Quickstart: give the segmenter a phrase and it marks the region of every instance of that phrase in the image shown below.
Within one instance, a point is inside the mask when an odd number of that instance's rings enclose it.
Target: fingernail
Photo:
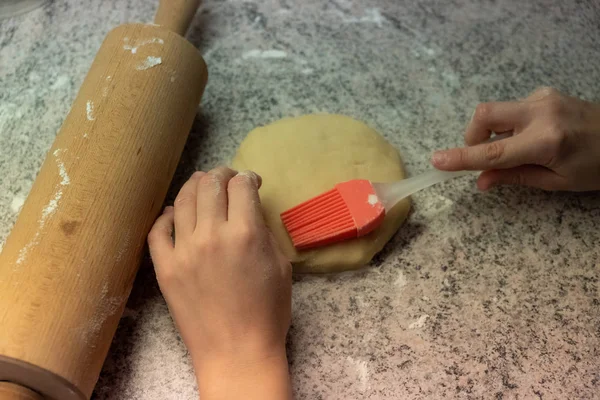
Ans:
[[[192,174],[192,178],[198,178],[205,174],[203,171],[196,171]]]
[[[487,192],[499,186],[500,184],[497,182],[493,182],[491,183],[490,183],[485,187],[482,190],[482,191]]]
[[[442,167],[447,163],[448,159],[448,157],[446,153],[442,151],[439,151],[434,153],[432,157],[432,161],[435,166],[439,166]]]

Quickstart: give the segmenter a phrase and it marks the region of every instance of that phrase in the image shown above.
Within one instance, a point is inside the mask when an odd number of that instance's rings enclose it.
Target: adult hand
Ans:
[[[431,161],[437,169],[450,171],[465,170],[483,170],[477,183],[481,191],[502,184],[524,185],[549,190],[591,191],[600,189],[600,105],[564,95],[551,88],[540,88],[522,101],[482,103],[478,105],[465,133],[467,147],[435,152]],[[513,132],[513,137],[484,144],[492,133]]]

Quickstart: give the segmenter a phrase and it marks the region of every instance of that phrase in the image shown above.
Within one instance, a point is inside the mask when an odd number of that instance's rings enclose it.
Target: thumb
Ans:
[[[562,190],[566,190],[567,186],[566,179],[550,169],[536,165],[525,165],[514,168],[489,170],[482,172],[478,178],[477,185],[480,190],[486,191],[496,186],[503,185],[516,185],[533,187],[549,191]]]

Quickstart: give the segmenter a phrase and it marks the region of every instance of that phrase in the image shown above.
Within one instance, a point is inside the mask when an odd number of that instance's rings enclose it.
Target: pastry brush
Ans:
[[[381,225],[385,216],[397,203],[418,191],[438,183],[454,178],[477,172],[478,171],[446,171],[432,170],[417,176],[390,183],[376,183],[362,179],[356,179],[337,184],[334,188],[302,203],[282,213],[281,219],[292,240],[294,246],[300,251],[366,235]],[[489,142],[505,138],[511,134],[504,134],[493,137]]]

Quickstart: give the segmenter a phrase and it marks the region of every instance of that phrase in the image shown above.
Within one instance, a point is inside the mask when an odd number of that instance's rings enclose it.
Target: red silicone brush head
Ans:
[[[337,185],[332,189],[282,213],[281,218],[290,236],[295,247],[300,250],[321,246],[365,235],[379,226],[385,215],[385,209],[378,197],[371,183],[367,180],[352,180]]]

